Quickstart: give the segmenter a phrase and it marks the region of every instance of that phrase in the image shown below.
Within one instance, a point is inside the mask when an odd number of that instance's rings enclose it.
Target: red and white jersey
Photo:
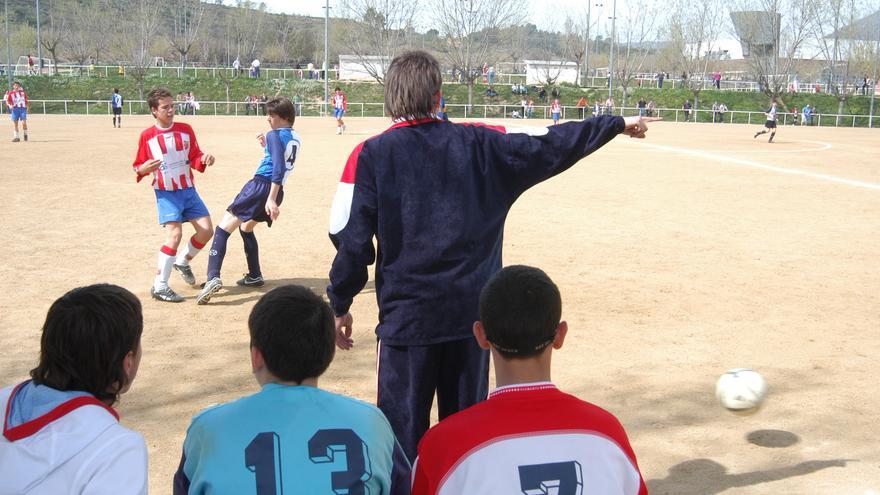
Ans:
[[[560,105],[558,101],[554,101],[551,105],[550,109],[552,114],[553,113],[560,113],[561,109]]]
[[[199,147],[193,130],[188,124],[180,123],[174,123],[169,129],[163,129],[155,125],[143,131],[140,137],[137,154],[132,165],[135,168],[150,160],[162,160],[162,165],[152,173],[153,177],[152,185],[156,189],[170,191],[194,187],[192,168],[204,173],[205,166],[202,160],[202,152]],[[140,181],[144,176],[138,175],[137,180]]]
[[[647,495],[647,489],[624,429],[612,414],[594,405],[559,391],[549,381],[498,388],[492,392],[487,400],[447,418],[429,430],[420,442],[413,477],[412,495],[480,493],[484,495],[522,493],[594,494]]]
[[[22,88],[18,90],[10,90],[6,92],[5,96],[5,100],[7,107],[12,108],[27,108],[28,104],[28,99],[26,93]]]
[[[339,92],[332,95],[332,100],[334,108],[346,110],[347,106],[347,99],[344,93]]]

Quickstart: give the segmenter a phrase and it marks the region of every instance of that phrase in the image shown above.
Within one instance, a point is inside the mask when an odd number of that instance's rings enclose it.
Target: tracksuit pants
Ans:
[[[480,348],[474,338],[470,338],[427,345],[395,346],[378,342],[378,406],[387,417],[402,448],[411,462],[416,459],[418,442],[430,426],[430,416],[434,395],[436,391],[440,420],[487,398],[488,382],[489,352]]]

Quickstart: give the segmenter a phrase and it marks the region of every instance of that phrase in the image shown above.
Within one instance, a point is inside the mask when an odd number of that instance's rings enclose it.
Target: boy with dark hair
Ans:
[[[113,115],[113,124],[114,128],[121,128],[121,118],[124,100],[122,96],[119,92],[119,88],[114,88],[113,93],[111,97],[111,104]]]
[[[343,133],[346,129],[343,119],[343,117],[347,109],[347,99],[345,94],[338,85],[335,89],[334,93],[331,97],[334,110],[334,117],[337,121],[337,129],[336,134],[338,135]]]
[[[284,196],[283,187],[294,166],[301,144],[301,139],[292,128],[295,120],[295,107],[288,98],[280,97],[269,101],[266,106],[270,130],[267,135],[258,134],[257,139],[263,148],[264,156],[253,178],[247,183],[229,206],[220,224],[216,228],[208,259],[207,280],[196,300],[199,305],[207,304],[213,295],[222,288],[221,270],[227,247],[228,237],[237,228],[243,240],[248,269],[244,277],[236,282],[241,287],[259,287],[264,285],[259,259],[259,250],[254,228],[260,222],[266,222],[269,228],[280,213],[279,208]]]
[[[561,300],[559,290],[542,270],[525,266],[509,266],[494,275],[480,294],[480,320],[473,324],[473,333],[480,347],[491,351],[496,374],[497,387],[486,401],[445,419],[426,433],[419,446],[413,481],[413,495],[475,493],[485,494],[544,493],[551,487],[557,490],[552,493],[591,493],[633,495],[645,495],[647,490],[625,431],[618,420],[604,409],[559,391],[550,380],[552,351],[562,347],[568,328],[565,321],[561,321]]]
[[[186,283],[193,286],[196,282],[189,263],[212,237],[212,223],[208,210],[196,191],[192,169],[204,173],[206,167],[214,164],[214,156],[201,152],[193,130],[188,124],[174,122],[174,101],[171,94],[167,89],[160,87],[150,91],[146,98],[157,124],[141,132],[137,154],[132,164],[138,183],[149,174],[153,175],[152,185],[156,194],[160,225],[164,226],[166,233],[166,242],[161,246],[158,256],[158,267],[150,293],[154,299],[169,302],[182,302],[183,298],[174,292],[167,284],[172,267],[178,270]],[[190,222],[196,231],[189,241],[185,250],[177,251],[182,235],[182,222]]]
[[[20,142],[19,133],[19,122],[21,122],[24,141],[28,140],[27,112],[29,107],[29,101],[27,95],[19,81],[14,81],[11,90],[7,91],[5,95],[5,102],[10,111],[11,116],[14,126],[14,136],[11,142]]]
[[[390,65],[385,78],[385,109],[394,122],[388,130],[357,145],[347,161],[332,205],[330,235],[337,251],[330,273],[329,299],[336,315],[337,343],[342,350],[351,348],[352,317],[348,309],[368,279],[368,266],[376,260],[375,279],[379,311],[378,340],[378,406],[386,414],[410,459],[415,459],[417,443],[429,425],[432,402],[436,390],[440,420],[485,398],[488,390],[488,353],[475,344],[470,328],[476,319],[479,290],[501,266],[502,237],[505,219],[515,200],[530,187],[562,172],[621,133],[644,138],[648,121],[660,119],[609,116],[540,128],[511,128],[470,123],[453,123],[436,119],[442,80],[438,62],[426,52],[414,51],[397,56]],[[379,247],[378,255],[373,243],[374,236]]]
[[[4,411],[3,434],[0,439],[0,492],[23,494],[62,493],[94,493],[147,494],[147,448],[141,435],[120,425],[118,413],[111,407],[130,387],[136,376],[142,352],[140,343],[143,326],[141,303],[132,293],[116,285],[100,284],[71,290],[53,303],[47,314],[42,332],[39,365],[30,372],[31,380],[0,390],[0,411]]]
[[[409,494],[410,467],[386,419],[378,409],[363,402],[322,390],[318,386],[318,380],[333,359],[335,337],[332,311],[324,301],[304,286],[286,285],[267,292],[253,308],[248,321],[252,370],[263,390],[233,402],[206,409],[194,417],[186,435],[181,462],[174,479],[174,494],[230,493],[282,493],[275,488],[286,485],[298,493],[360,493]],[[342,458],[346,463],[341,468],[338,463]]]
[[[753,138],[757,138],[758,136],[769,132],[770,136],[767,143],[772,143],[776,133],[778,112],[777,107],[777,102],[773,98],[770,108],[765,111],[766,117],[764,128],[754,134]]]

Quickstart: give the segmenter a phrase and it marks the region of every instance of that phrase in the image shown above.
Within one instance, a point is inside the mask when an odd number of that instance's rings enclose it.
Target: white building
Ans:
[[[339,80],[356,80],[375,81],[374,74],[378,74],[378,76],[384,78],[385,71],[390,63],[390,60],[385,57],[379,56],[365,56],[361,57],[353,55],[339,55]]]
[[[555,83],[565,82],[575,84],[578,80],[579,67],[575,62],[563,61],[554,61],[524,60],[526,71],[526,84],[542,84],[553,78]]]

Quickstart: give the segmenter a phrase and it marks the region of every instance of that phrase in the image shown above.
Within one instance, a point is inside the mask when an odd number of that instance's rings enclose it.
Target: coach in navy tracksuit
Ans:
[[[472,325],[478,318],[478,296],[485,283],[502,265],[502,236],[505,219],[512,204],[526,189],[563,171],[621,133],[643,138],[648,119],[605,117],[526,131],[476,124],[453,124],[433,116],[440,98],[441,76],[437,61],[427,53],[415,51],[393,59],[385,80],[385,109],[396,121],[387,131],[358,145],[349,157],[332,206],[330,236],[338,251],[330,272],[329,299],[337,317],[337,345],[344,350],[352,347],[350,305],[368,280],[367,266],[376,261],[375,282],[379,309],[378,406],[385,413],[410,460],[416,457],[418,441],[428,428],[431,405],[436,389],[440,419],[486,398],[488,390],[488,353],[480,349],[472,335]]]

